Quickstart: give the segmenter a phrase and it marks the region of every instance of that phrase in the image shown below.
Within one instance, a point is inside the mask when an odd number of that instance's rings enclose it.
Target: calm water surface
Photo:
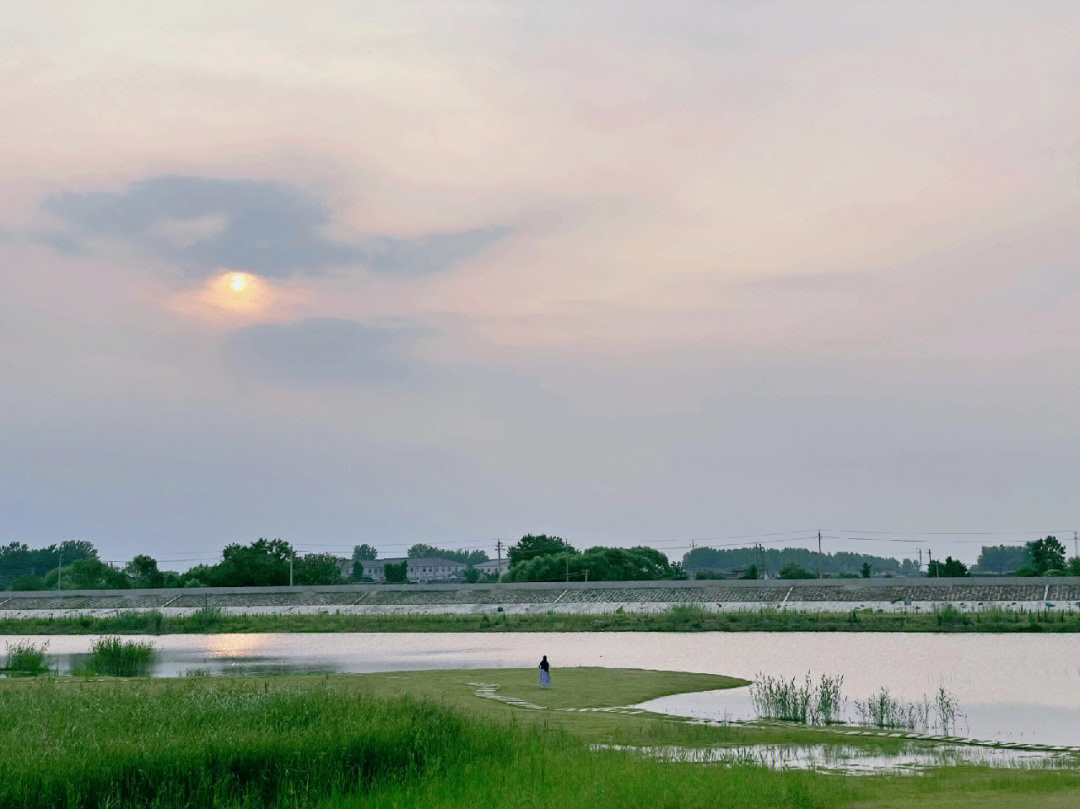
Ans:
[[[944,686],[957,697],[968,720],[961,733],[985,740],[1080,746],[1080,635],[939,635],[868,633],[445,633],[174,635],[146,637],[158,649],[154,676],[179,676],[197,668],[211,673],[368,672],[414,669],[532,667],[547,653],[556,679],[559,667],[588,666],[649,668],[725,674],[752,679],[758,671],[788,677],[842,673],[846,696],[864,699],[884,685],[896,696],[914,701]],[[666,698],[649,703],[650,709],[703,718],[750,718],[746,689]],[[64,672],[90,648],[91,636],[49,636],[49,652]]]

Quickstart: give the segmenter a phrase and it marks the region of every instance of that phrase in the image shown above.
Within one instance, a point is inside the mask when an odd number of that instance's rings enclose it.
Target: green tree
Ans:
[[[1032,561],[1027,547],[1014,545],[996,545],[994,546],[982,546],[979,556],[976,562],[976,567],[980,573],[987,574],[1009,575],[1023,568],[1030,568]]]
[[[580,553],[573,549],[553,554],[538,555],[527,561],[511,567],[505,577],[507,581],[639,581],[684,578],[683,570],[670,565],[666,556],[657,550],[641,546],[630,548],[620,548],[597,546]]]
[[[870,578],[872,574],[872,570],[871,566],[869,562],[864,562],[861,567],[860,572],[862,578],[866,579]]]
[[[938,560],[930,561],[927,575],[930,577],[964,577],[968,575],[967,566],[959,560],[955,560],[951,556],[947,556],[944,562]]]
[[[796,564],[790,563],[783,566],[778,573],[780,579],[810,579],[817,578],[816,574],[807,570]]]
[[[389,563],[384,566],[384,578],[386,583],[407,583],[407,561],[403,561],[399,563]]]
[[[133,587],[138,588],[158,588],[164,586],[165,578],[159,570],[157,561],[148,555],[142,554],[136,556],[124,567],[123,571],[129,578]]]
[[[280,539],[269,540],[261,538],[249,545],[230,544],[223,550],[222,561],[216,565],[200,570],[200,580],[204,585],[215,586],[281,586],[289,584],[289,560],[294,554],[290,544]]]
[[[60,564],[67,566],[83,559],[97,559],[97,551],[91,543],[78,540],[71,540],[34,550],[23,543],[13,542],[6,546],[0,546],[0,589],[4,589],[17,579],[25,576],[27,583],[37,577],[44,579],[50,572],[54,573],[52,580],[55,586],[56,577],[55,572]]]
[[[555,536],[526,534],[516,543],[509,547],[507,554],[510,568],[541,556],[566,553],[578,553],[571,545],[561,538]]]
[[[46,584],[43,577],[30,573],[26,573],[19,577],[10,585],[10,589],[17,591],[36,591],[45,589]]]
[[[378,553],[375,547],[366,543],[355,545],[352,556],[353,562],[360,561],[368,561],[377,559]]]
[[[758,569],[756,564],[750,564],[749,566],[739,578],[743,580],[755,580],[760,578]]]
[[[375,547],[365,543],[354,547],[352,558],[351,580],[355,581],[359,581],[364,578],[363,569],[363,562],[377,559],[377,551]]]
[[[481,550],[466,551],[441,549],[434,546],[422,543],[417,543],[410,547],[407,553],[408,558],[436,557],[459,562],[470,568],[490,559],[488,554]]]
[[[744,570],[751,564],[770,570],[779,570],[788,564],[795,564],[807,570],[835,576],[842,573],[859,574],[862,565],[868,563],[877,573],[911,576],[918,574],[918,566],[913,560],[891,558],[851,552],[823,553],[803,548],[730,548],[720,549],[699,547],[683,555],[682,564],[687,572],[699,573],[705,571],[720,573]]]
[[[322,585],[337,584],[342,582],[341,559],[331,553],[314,553],[295,558],[294,567],[294,583],[300,585]]]
[[[199,564],[190,568],[181,575],[181,587],[208,587],[216,575],[216,571],[215,566],[210,566],[203,564]]]
[[[90,590],[99,589],[126,589],[130,587],[130,581],[124,573],[95,558],[82,558],[70,565],[65,564],[60,577],[60,589]],[[58,570],[53,570],[44,577],[45,589],[53,589],[57,587]]]
[[[1025,546],[1031,561],[1031,567],[1036,575],[1044,575],[1051,571],[1063,571],[1066,565],[1065,560],[1066,551],[1064,546],[1055,536],[1048,536],[1044,538],[1028,542]]]

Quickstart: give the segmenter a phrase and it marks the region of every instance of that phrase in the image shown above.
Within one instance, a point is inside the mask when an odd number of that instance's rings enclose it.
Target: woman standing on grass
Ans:
[[[546,655],[544,655],[539,665],[540,673],[540,684],[542,688],[547,688],[551,685],[550,668]]]

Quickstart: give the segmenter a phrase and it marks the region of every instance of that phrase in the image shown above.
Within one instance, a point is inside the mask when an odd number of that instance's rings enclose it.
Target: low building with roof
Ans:
[[[474,569],[484,575],[493,576],[500,576],[508,570],[509,564],[508,559],[493,559],[474,565]]]
[[[463,563],[439,557],[400,557],[362,561],[363,576],[377,582],[385,582],[385,565],[390,564],[399,564],[403,562],[407,564],[406,575],[407,581],[422,582],[453,581],[462,578],[467,565]]]

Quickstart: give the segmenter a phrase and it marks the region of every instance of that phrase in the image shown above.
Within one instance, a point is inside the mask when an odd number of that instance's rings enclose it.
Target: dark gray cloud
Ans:
[[[510,233],[509,227],[497,226],[427,235],[408,240],[376,235],[352,243],[329,239],[323,231],[331,216],[328,209],[289,185],[268,181],[166,176],[139,181],[120,192],[59,193],[48,198],[42,208],[65,225],[67,231],[42,233],[40,241],[53,245],[76,246],[86,250],[94,239],[116,238],[163,260],[183,266],[189,274],[203,277],[224,266],[270,277],[320,273],[330,266],[356,265],[392,275],[417,276],[440,272]]]
[[[319,385],[350,386],[403,380],[415,372],[420,362],[415,355],[416,342],[427,332],[421,327],[407,323],[370,324],[335,318],[312,318],[289,324],[263,323],[239,329],[232,334],[223,349],[225,362],[237,372],[288,382]]]

